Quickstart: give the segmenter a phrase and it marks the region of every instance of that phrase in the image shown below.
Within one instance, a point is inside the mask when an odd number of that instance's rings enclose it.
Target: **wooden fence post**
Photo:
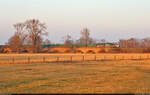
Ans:
[[[30,57],[28,57],[28,63],[30,63]]]
[[[106,56],[104,54],[104,60],[106,60]]]
[[[14,65],[15,61],[14,56],[12,59],[12,62]]]
[[[43,63],[45,63],[45,57],[43,57]]]
[[[59,57],[57,57],[57,63],[59,61]]]
[[[84,54],[83,56],[83,62],[85,59]]]
[[[72,63],[72,57],[71,55],[70,60]]]
[[[97,61],[97,58],[95,54],[94,59],[94,61]]]
[[[114,59],[115,61],[117,58],[115,54]]]

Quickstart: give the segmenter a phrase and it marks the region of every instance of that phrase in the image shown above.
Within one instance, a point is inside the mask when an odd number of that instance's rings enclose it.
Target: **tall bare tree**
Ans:
[[[86,28],[84,28],[81,32],[81,38],[76,42],[81,42],[79,43],[87,46],[89,44],[93,44],[97,42],[91,38],[90,39],[90,34],[88,29]]]
[[[25,40],[27,36],[28,35],[24,33],[24,31],[25,25],[22,23],[18,23],[13,25],[15,30],[15,34],[8,40],[8,45],[10,45],[13,51],[17,53],[20,53],[21,48],[24,44]]]
[[[72,46],[73,45],[73,41],[71,36],[68,34],[65,36],[65,43],[64,41],[65,46]]]
[[[28,35],[29,34],[25,33],[25,24],[23,23],[18,23],[13,25],[15,29],[16,33],[15,34],[19,36],[19,38],[21,41],[22,45],[26,44],[25,43],[25,41]]]
[[[11,48],[14,52],[19,53],[20,52],[20,48],[22,45],[22,43],[18,34],[16,32],[13,36],[8,39],[8,43],[7,43]]]
[[[35,19],[30,19],[32,20],[27,20],[25,23],[27,31],[29,32],[29,38],[31,39],[32,43],[33,54],[34,53],[38,53],[40,49],[40,46],[42,42],[42,36],[44,35],[48,35],[48,32],[47,34],[46,29],[47,29],[45,23],[41,23],[39,20]]]
[[[90,34],[88,29],[86,28],[82,30],[81,33],[82,37],[80,39],[81,43],[85,44],[87,46],[89,38],[89,36]]]

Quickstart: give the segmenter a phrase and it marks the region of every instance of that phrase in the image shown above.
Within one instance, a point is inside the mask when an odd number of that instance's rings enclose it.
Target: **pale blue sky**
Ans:
[[[47,30],[49,34],[48,38],[53,42],[59,43],[58,42],[63,42],[62,38],[67,34],[70,34],[74,39],[78,39],[80,36],[80,30],[85,27],[87,27],[90,29],[91,37],[95,38],[96,39],[101,39],[105,38],[108,41],[117,41],[121,38],[127,39],[126,38],[134,37],[139,38],[150,37],[150,0],[0,0],[0,44],[4,44],[8,39],[14,32],[12,25],[18,22],[24,22],[25,20],[34,18],[38,19],[42,22],[46,23],[48,28]]]

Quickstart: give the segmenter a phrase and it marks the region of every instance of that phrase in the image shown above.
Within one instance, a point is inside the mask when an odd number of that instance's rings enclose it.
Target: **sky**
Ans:
[[[8,40],[14,33],[15,31],[13,27],[13,24],[15,24],[19,22],[25,22],[26,20],[33,19],[39,19],[42,23],[46,23],[47,27],[47,31],[49,34],[46,38],[50,39],[53,43],[59,43],[63,42],[64,38],[64,36],[68,34],[71,35],[74,40],[77,40],[81,36],[80,33],[82,29],[87,27],[90,31],[90,36],[95,39],[99,40],[102,39],[106,39],[106,41],[112,42],[116,42],[120,39],[127,39],[133,37],[137,38],[141,38],[150,37],[150,0],[0,0],[0,44],[5,44]]]

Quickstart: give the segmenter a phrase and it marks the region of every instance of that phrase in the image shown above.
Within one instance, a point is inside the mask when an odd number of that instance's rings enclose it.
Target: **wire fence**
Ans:
[[[63,54],[57,55],[48,55],[38,54],[40,55],[33,54],[29,54],[27,55],[0,55],[0,63],[8,63],[12,64],[19,63],[41,63],[58,62],[65,62],[82,61],[104,61],[113,60],[111,61],[116,60],[146,60],[150,59],[150,54],[96,54],[82,55],[78,54],[68,55]]]

